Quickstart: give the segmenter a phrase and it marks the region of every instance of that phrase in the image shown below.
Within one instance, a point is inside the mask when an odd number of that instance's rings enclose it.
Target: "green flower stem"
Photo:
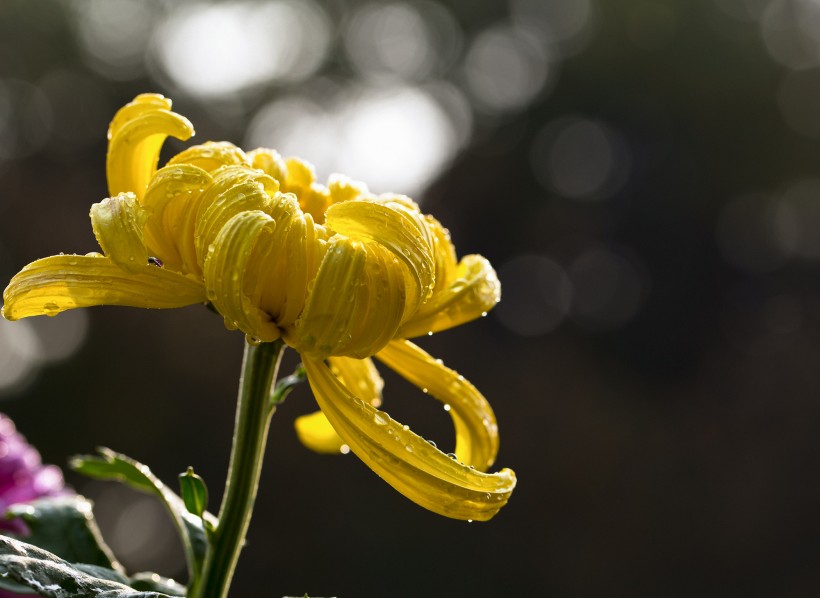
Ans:
[[[269,343],[263,343],[256,346],[246,343],[238,400],[234,434],[227,481],[219,514],[219,522],[211,537],[201,578],[193,581],[189,594],[192,598],[226,598],[251,517],[258,486],[270,420],[273,410],[270,403],[271,389],[277,373],[285,344],[280,340]]]

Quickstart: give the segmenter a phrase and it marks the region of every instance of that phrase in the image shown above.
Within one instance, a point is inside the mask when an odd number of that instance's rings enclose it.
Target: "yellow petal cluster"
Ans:
[[[274,150],[261,148],[247,153],[228,142],[208,143],[187,148],[158,169],[159,152],[168,135],[185,141],[194,134],[188,119],[171,111],[171,101],[157,94],[143,94],[117,112],[108,130],[107,181],[111,197],[91,206],[91,224],[103,254],[53,256],[32,262],[13,278],[4,294],[3,315],[10,320],[37,315],[53,315],[68,309],[102,304],[165,308],[208,302],[225,318],[225,325],[263,343],[281,338],[300,353],[321,412],[296,420],[297,432],[304,443],[315,450],[334,453],[345,444],[382,478],[412,500],[438,514],[461,519],[489,520],[506,502],[516,482],[513,472],[484,473],[492,464],[499,446],[495,416],[483,396],[466,380],[405,339],[457,326],[487,312],[500,298],[500,286],[490,263],[475,254],[458,260],[447,230],[408,198],[397,194],[373,195],[364,184],[336,174],[325,185],[318,183],[311,165],[297,158],[284,159]],[[370,357],[374,356],[447,406],[456,428],[455,458],[446,455],[378,409],[383,385]]]

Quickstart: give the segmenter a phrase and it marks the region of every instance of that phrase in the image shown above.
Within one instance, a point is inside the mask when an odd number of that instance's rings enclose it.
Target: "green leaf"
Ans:
[[[94,576],[74,566],[50,552],[29,544],[7,537],[0,536],[0,575],[25,586],[40,596],[51,598],[168,598],[167,594],[139,591],[119,582]]]
[[[206,526],[216,528],[217,518],[205,510],[201,518],[189,512],[182,499],[172,491],[152,473],[148,467],[126,456],[105,448],[98,448],[100,456],[86,455],[74,457],[70,462],[72,469],[96,479],[120,481],[137,490],[153,494],[160,498],[166,507],[179,532],[185,550],[188,567],[189,579],[198,579],[208,545]]]
[[[27,503],[16,504],[9,507],[5,514],[7,518],[19,517],[30,530],[30,534],[25,538],[27,542],[54,553],[70,562],[81,562],[113,569],[121,569],[109,547],[104,542],[92,513],[92,502],[78,495],[74,496],[43,498]]]
[[[187,591],[186,587],[171,579],[160,576],[157,573],[146,572],[142,573],[138,573],[131,577],[129,584],[132,588],[142,591],[149,591],[158,592],[174,596],[179,596],[184,597]]]
[[[304,366],[300,363],[291,375],[281,378],[275,385],[270,397],[270,403],[271,409],[274,409],[284,401],[290,393],[297,385],[306,380],[307,376]]]
[[[208,499],[208,493],[206,485],[203,479],[194,472],[193,468],[189,467],[185,473],[179,475],[179,479],[182,499],[188,511],[196,516],[201,517],[206,510]]]

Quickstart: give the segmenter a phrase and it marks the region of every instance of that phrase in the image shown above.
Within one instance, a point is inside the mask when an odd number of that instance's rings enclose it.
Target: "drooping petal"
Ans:
[[[352,393],[375,407],[379,407],[382,402],[382,393],[384,386],[384,382],[371,358],[359,359],[337,356],[330,356],[328,360],[331,370]]]
[[[352,394],[341,384],[322,361],[305,357],[304,362],[311,387],[319,405],[336,431],[355,454],[388,483],[411,500],[432,511],[451,518],[466,520],[488,520],[505,505],[515,486],[515,474],[508,468],[494,474],[481,473],[449,457],[387,415]]]
[[[90,212],[93,230],[99,244],[106,256],[123,269],[134,274],[139,273],[147,263],[149,255],[144,242],[144,227],[148,214],[139,204],[134,193],[123,193],[92,205]]]
[[[355,395],[376,407],[381,405],[384,382],[370,358],[362,359],[356,359],[344,357],[329,357],[328,361],[334,375]],[[318,453],[336,454],[340,453],[344,443],[321,410],[310,414],[296,418],[295,425],[299,439],[308,448]]]
[[[59,255],[38,260],[26,266],[12,279],[4,293],[3,316],[10,320],[39,315],[53,315],[69,309],[99,305],[117,305],[148,308],[172,308],[205,302],[205,288],[196,281],[170,270],[146,264],[139,273],[130,273],[123,270],[109,258],[99,255]]]
[[[465,378],[449,368],[409,341],[398,340],[390,343],[377,354],[377,358],[406,379],[446,405],[454,423],[456,435],[455,455],[463,463],[485,472],[494,462],[499,446],[498,430],[494,414],[486,398]]]
[[[398,337],[410,338],[451,328],[480,317],[492,308],[500,299],[501,288],[495,271],[486,259],[478,255],[469,255],[464,257],[458,265],[454,278],[446,289],[435,294],[421,307],[417,313],[400,328]]]
[[[317,411],[310,414],[297,417],[293,423],[300,441],[305,447],[315,452],[323,454],[340,454],[345,443],[336,432],[322,411]]]
[[[223,226],[210,248],[204,264],[204,277],[208,298],[225,318],[227,325],[238,328],[247,334],[264,342],[270,342],[280,337],[280,331],[270,317],[251,301],[245,292],[245,278],[248,274],[247,264],[261,236],[275,227],[273,219],[262,211],[247,211],[238,213]]]
[[[112,122],[107,159],[107,178],[111,197],[123,192],[132,192],[140,199],[157,167],[161,146],[169,135],[185,141],[194,134],[193,126],[188,119],[163,107],[163,103],[152,96],[146,101],[141,101],[139,96],[136,101],[123,109]]]

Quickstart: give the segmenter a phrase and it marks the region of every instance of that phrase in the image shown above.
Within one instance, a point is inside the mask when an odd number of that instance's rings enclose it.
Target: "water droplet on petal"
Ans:
[[[380,414],[378,413],[374,415],[374,422],[378,425],[385,425],[389,422]]]
[[[444,404],[443,409],[448,412],[451,410],[451,406],[448,404]]]
[[[156,266],[161,268],[163,267],[163,263],[159,258],[151,256],[152,257],[148,257],[148,261],[147,259],[148,264]]]
[[[339,449],[340,453],[343,454],[347,454],[350,452],[350,448],[348,445],[344,444],[342,444]]]

